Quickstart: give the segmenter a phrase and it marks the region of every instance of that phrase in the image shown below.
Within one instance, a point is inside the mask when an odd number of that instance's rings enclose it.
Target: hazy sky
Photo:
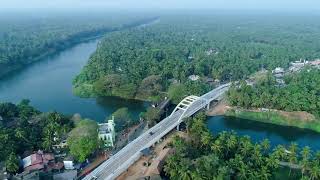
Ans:
[[[0,0],[0,8],[8,9],[23,8],[29,9],[32,8],[52,8],[56,9],[63,8],[90,8],[94,7],[105,8],[130,8],[134,9],[147,8],[158,9],[169,8],[173,9],[178,8],[182,9],[184,8],[188,9],[195,8],[229,9],[271,9],[282,10],[280,9],[289,10],[299,10],[303,11],[308,10],[320,10],[320,0]]]

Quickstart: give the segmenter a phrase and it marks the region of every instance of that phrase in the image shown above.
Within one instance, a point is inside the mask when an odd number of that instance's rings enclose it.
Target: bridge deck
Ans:
[[[134,140],[109,159],[102,164],[91,173],[84,178],[86,180],[98,178],[99,179],[105,179],[109,180],[114,179],[127,169],[136,161],[142,156],[141,150],[142,150],[151,146],[158,141],[164,136],[180,124],[180,116],[188,117],[192,115],[198,111],[206,107],[207,103],[223,95],[228,88],[230,84],[225,85],[221,86],[200,97],[201,99],[205,99],[207,101],[197,101],[192,104],[190,108],[188,108],[187,112],[183,113],[183,110],[179,110],[173,113],[172,116],[166,118]]]

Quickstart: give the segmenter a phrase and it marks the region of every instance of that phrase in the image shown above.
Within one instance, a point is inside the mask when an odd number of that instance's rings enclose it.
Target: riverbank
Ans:
[[[48,49],[48,50],[42,53],[42,54],[31,59],[22,64],[18,64],[6,65],[7,64],[0,65],[0,79],[6,78],[6,77],[11,75],[15,73],[16,71],[20,71],[21,70],[27,66],[45,59],[49,57],[53,56],[64,50],[72,47],[80,43],[84,43],[92,40],[97,39],[102,37],[104,33],[105,33],[111,30],[109,29],[102,33],[100,32],[96,34],[91,34],[93,35],[88,36],[73,38],[63,42],[61,42],[62,45],[55,48]]]
[[[154,22],[155,21],[159,20],[159,17],[151,17],[153,18],[148,18],[121,25],[121,26],[110,27],[106,27],[97,29],[94,29],[90,31],[82,31],[78,33],[70,35],[70,36],[63,40],[55,42],[55,44],[51,46],[49,47],[51,48],[41,50],[41,52],[37,53],[38,54],[33,57],[29,57],[24,60],[23,63],[0,64],[0,79],[4,78],[11,75],[12,74],[17,71],[21,70],[25,67],[34,63],[45,59],[51,56],[53,56],[62,51],[72,47],[80,43],[88,42],[88,41],[100,38],[106,33],[110,32],[117,31],[149,24]],[[19,62],[19,59],[15,59],[16,62]]]
[[[309,129],[317,132],[320,133],[320,121],[310,114],[305,112],[288,112],[272,110],[263,112],[263,111],[258,112],[258,111],[249,110],[232,108],[225,113],[226,116],[236,117],[238,118],[245,119],[262,122],[265,123],[269,123],[283,126],[287,126],[296,127],[304,129]]]
[[[309,129],[320,133],[320,120],[311,114],[306,112],[289,112],[276,110],[266,109],[257,109],[251,110],[233,107],[229,106],[225,100],[223,100],[216,105],[215,108],[210,109],[207,113],[208,116],[226,116],[244,119],[266,123],[269,123],[277,125],[284,126],[295,127],[303,129]]]

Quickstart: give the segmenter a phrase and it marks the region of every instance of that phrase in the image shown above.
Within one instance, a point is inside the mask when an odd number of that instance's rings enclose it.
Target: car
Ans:
[[[149,132],[149,135],[152,136],[154,134],[151,130],[151,132]]]

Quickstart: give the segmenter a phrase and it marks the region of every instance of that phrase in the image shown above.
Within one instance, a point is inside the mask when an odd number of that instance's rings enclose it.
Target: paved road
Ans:
[[[172,130],[179,125],[178,121],[183,112],[182,110],[178,110],[170,117],[164,119],[156,125],[131,142],[121,150],[109,159],[102,164],[91,173],[84,178],[86,180],[95,179],[95,178],[108,180],[112,180],[128,169],[132,164],[140,158],[142,154],[140,151],[151,146]],[[188,117],[192,115],[198,111],[206,107],[207,104],[223,95],[229,88],[230,84],[225,84],[211,91],[204,95],[199,98],[200,100],[195,102],[189,107],[187,111],[184,115],[184,117]]]

